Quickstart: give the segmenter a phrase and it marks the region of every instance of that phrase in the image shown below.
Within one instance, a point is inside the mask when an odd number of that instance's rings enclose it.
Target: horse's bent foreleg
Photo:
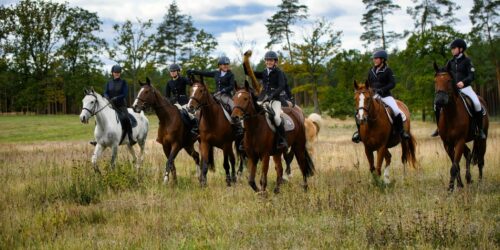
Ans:
[[[200,165],[199,153],[195,150],[193,145],[188,145],[190,146],[186,146],[184,149],[193,159],[196,165],[196,169],[198,177],[199,177],[200,171]]]
[[[181,146],[177,144],[174,144],[168,158],[167,164],[168,166],[167,168],[171,171],[174,182],[178,181],[177,180],[176,174],[175,159],[177,155],[181,149]]]
[[[136,169],[139,169],[139,166],[137,161],[137,157],[134,149],[132,145],[131,144],[127,144],[127,148],[132,157],[132,163],[135,165]]]

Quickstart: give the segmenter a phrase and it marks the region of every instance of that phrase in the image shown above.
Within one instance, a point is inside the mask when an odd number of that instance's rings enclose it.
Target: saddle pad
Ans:
[[[290,116],[283,112],[280,116],[281,118],[284,122],[284,127],[285,131],[291,131],[295,129],[295,125],[293,121]],[[266,120],[269,127],[274,133],[276,129],[273,121],[274,120],[273,117],[271,117],[269,113],[266,112]]]
[[[464,105],[466,110],[470,117],[473,117],[473,114],[471,110],[473,110],[473,104],[471,98],[461,92],[459,92]],[[484,116],[486,115],[486,110],[482,103],[481,104],[483,117]]]
[[[233,122],[231,118],[231,114],[226,110],[222,104],[220,104],[226,118],[229,122],[231,124],[233,124]]]

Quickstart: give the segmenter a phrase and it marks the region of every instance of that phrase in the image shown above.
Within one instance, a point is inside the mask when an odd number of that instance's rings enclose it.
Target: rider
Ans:
[[[278,149],[288,148],[285,134],[284,123],[280,116],[282,113],[282,105],[287,106],[286,100],[282,94],[282,92],[286,92],[287,86],[286,77],[283,71],[277,67],[278,61],[278,54],[273,51],[268,51],[264,56],[266,68],[263,72],[256,72],[256,78],[262,76],[263,84],[263,89],[258,99],[258,103],[266,106],[270,106],[274,112],[274,120],[276,127],[276,132],[278,136]]]
[[[187,71],[188,75],[198,75],[207,77],[211,77],[215,79],[216,87],[216,91],[212,96],[219,102],[229,106],[231,111],[234,107],[234,103],[232,97],[235,85],[235,77],[230,68],[230,59],[225,56],[221,56],[218,60],[218,70],[214,71],[200,71],[191,69]],[[235,129],[236,137],[240,140],[243,136],[244,131],[240,122],[232,124],[234,131]],[[239,149],[243,148],[240,144]]]
[[[396,132],[401,135],[401,139],[409,139],[410,137],[408,133],[404,129],[403,124],[402,113],[397,104],[395,100],[391,95],[390,90],[394,88],[396,83],[394,77],[392,70],[388,67],[387,62],[388,56],[386,50],[379,50],[374,53],[372,57],[374,65],[368,72],[368,85],[374,92],[376,97],[380,97],[384,104],[388,105],[392,109],[394,113],[394,117],[393,121],[395,128]],[[356,122],[358,130],[353,134],[352,141],[356,143],[360,143],[361,139],[359,135],[359,124]]]
[[[446,66],[447,70],[451,75],[456,86],[460,92],[468,96],[473,103],[474,109],[474,118],[478,129],[476,136],[481,139],[485,139],[486,136],[483,130],[483,111],[478,97],[470,85],[474,79],[474,74],[475,70],[470,58],[465,55],[465,51],[467,48],[466,42],[462,39],[455,39],[450,45],[450,47],[453,58],[449,60]],[[435,107],[435,115],[437,124],[438,124],[441,107]],[[434,137],[438,135],[438,130],[436,129],[432,136]]]
[[[166,86],[165,95],[173,104],[178,104],[182,108],[188,103],[188,99],[186,93],[186,87],[191,84],[188,78],[184,77],[180,75],[181,67],[177,64],[174,63],[169,66],[169,72],[171,79],[167,82]],[[191,127],[192,127],[191,132],[193,136],[198,137],[199,133],[198,128],[198,121],[195,115],[190,115],[191,121],[192,122]]]
[[[120,65],[114,65],[111,70],[113,78],[106,83],[103,96],[111,102],[119,117],[121,122],[123,122],[123,126],[125,130],[128,135],[129,143],[132,145],[137,142],[133,139],[132,126],[130,120],[128,116],[127,103],[126,101],[128,96],[128,85],[125,80],[120,78],[122,69]]]

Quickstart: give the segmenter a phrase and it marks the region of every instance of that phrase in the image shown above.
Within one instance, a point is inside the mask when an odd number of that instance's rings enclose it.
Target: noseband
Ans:
[[[356,111],[356,119],[358,119],[357,116],[358,115],[360,110],[362,110],[366,111],[367,115],[367,119],[368,118],[370,117],[370,113],[372,105],[372,104],[371,100],[370,103],[369,101],[367,107],[358,107]],[[359,90],[355,92],[358,94],[358,93],[361,94],[368,92],[369,91],[363,90],[359,91]],[[375,119],[377,118],[373,119],[373,120],[377,120]]]

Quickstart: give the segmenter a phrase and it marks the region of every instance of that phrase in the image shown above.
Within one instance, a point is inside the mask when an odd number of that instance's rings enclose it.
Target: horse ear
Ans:
[[[354,88],[355,90],[359,89],[359,86],[357,81],[355,79],[353,83],[354,83]]]
[[[92,93],[96,91],[94,89],[92,85],[91,87],[91,91],[90,92]]]
[[[146,83],[149,85],[151,85],[151,81],[150,81],[149,77],[146,77]]]
[[[87,95],[88,93],[88,89],[85,88],[84,91],[84,95]]]
[[[434,60],[433,65],[434,69],[436,73],[439,72],[439,68],[436,62]]]
[[[246,79],[245,82],[244,88],[247,90],[249,89],[249,83]]]

